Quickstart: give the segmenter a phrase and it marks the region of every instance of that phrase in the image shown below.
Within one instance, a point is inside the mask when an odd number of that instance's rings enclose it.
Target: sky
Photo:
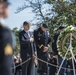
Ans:
[[[24,10],[19,13],[16,14],[15,11],[16,13],[17,8],[23,5],[25,1],[26,0],[10,0],[8,1],[12,4],[9,6],[10,11],[9,16],[5,21],[7,26],[12,29],[12,28],[16,27],[21,28],[22,25],[24,21],[29,21],[29,23],[31,19],[32,20],[34,16],[34,13],[32,13],[32,9],[30,8]]]

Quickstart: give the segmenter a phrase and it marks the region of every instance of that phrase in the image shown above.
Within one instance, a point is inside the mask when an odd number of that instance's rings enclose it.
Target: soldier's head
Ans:
[[[30,29],[30,25],[26,20],[23,24],[24,30],[28,31]]]
[[[7,0],[0,0],[0,18],[3,18],[4,19],[8,17],[9,8],[8,7],[9,4]]]
[[[45,25],[44,22],[41,26],[42,31],[46,31],[48,27],[46,23]]]
[[[58,29],[59,32],[63,32],[65,28],[64,26],[60,26]]]

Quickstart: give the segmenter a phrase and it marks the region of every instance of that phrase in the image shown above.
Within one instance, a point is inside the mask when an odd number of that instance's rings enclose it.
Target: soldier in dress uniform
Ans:
[[[64,29],[64,26],[60,26],[58,29],[58,33],[55,34],[53,38],[52,48],[54,53],[57,55],[58,55],[57,45],[57,41],[60,34]]]
[[[34,41],[33,36],[33,34],[29,31],[30,25],[29,23],[25,21],[23,24],[24,30],[19,33],[19,37],[20,45],[20,52],[22,60],[22,62],[26,61],[27,59],[32,58],[33,51],[31,46]],[[22,65],[22,75],[31,75],[30,72],[31,74],[32,63],[32,59]]]
[[[60,26],[58,29],[58,33],[55,34],[53,38],[52,49],[57,59],[57,64],[60,65],[63,59],[61,59],[63,58],[59,56],[57,48],[57,41],[59,36],[61,32],[63,32],[65,27],[64,26]],[[60,73],[62,74],[60,75],[63,75],[63,71],[64,72],[62,69]]]
[[[39,58],[47,62],[48,52],[49,44],[51,40],[50,39],[49,31],[47,30],[48,26],[46,24],[42,24],[42,26],[36,30],[34,32],[34,37],[37,48],[37,52],[38,58]],[[38,69],[39,75],[46,75],[47,73],[47,64],[43,63],[44,62],[39,61],[39,71]]]
[[[8,16],[8,11],[9,13],[8,9],[9,11],[8,7],[8,3],[9,4],[7,0],[0,0],[0,75],[12,75],[12,56],[13,52],[12,47],[12,37],[11,30],[3,25],[5,25],[3,22],[3,20],[7,18]]]

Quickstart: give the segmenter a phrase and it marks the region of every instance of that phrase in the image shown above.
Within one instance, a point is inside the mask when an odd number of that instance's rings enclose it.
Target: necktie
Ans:
[[[30,34],[31,33],[27,32],[28,37],[30,38]]]

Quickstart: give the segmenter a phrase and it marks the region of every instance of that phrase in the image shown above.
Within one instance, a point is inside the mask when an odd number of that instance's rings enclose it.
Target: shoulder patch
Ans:
[[[13,52],[12,48],[10,44],[7,44],[5,48],[4,49],[4,54],[7,55],[12,55],[13,53]]]

